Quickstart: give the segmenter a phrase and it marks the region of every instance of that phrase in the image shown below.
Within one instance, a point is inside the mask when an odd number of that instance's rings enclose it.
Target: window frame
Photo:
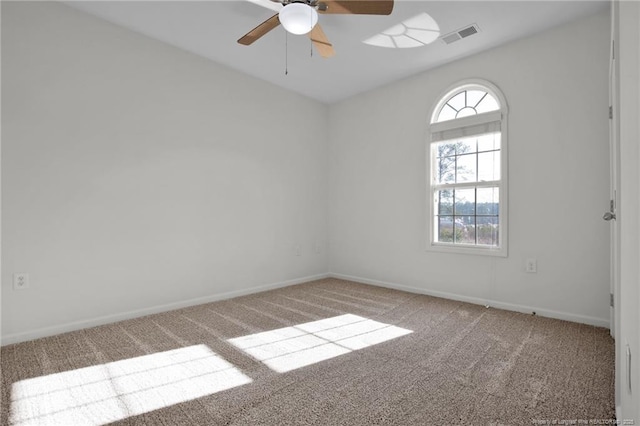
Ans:
[[[427,251],[451,253],[508,257],[508,108],[507,103],[503,94],[495,85],[488,81],[480,79],[466,79],[450,86],[447,90],[441,93],[429,114],[428,135],[426,143],[426,170],[428,226],[427,245]],[[472,182],[461,184],[454,184],[450,187],[462,186],[476,188],[488,186],[496,186],[499,191],[499,205],[498,246],[469,245],[435,241],[436,237],[435,216],[436,216],[434,199],[436,191],[442,189],[447,184],[436,184],[433,179],[433,173],[436,159],[434,155],[435,145],[448,139],[441,139],[435,140],[434,136],[443,132],[451,132],[455,133],[461,129],[486,125],[491,127],[491,123],[500,123],[499,131],[501,135],[500,156],[500,177],[499,181],[483,182]],[[469,116],[436,122],[440,111],[451,98],[462,90],[479,89],[487,92],[495,98],[500,105],[500,109]]]

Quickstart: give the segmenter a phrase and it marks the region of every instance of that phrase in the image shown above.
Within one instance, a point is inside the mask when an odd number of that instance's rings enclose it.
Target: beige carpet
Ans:
[[[1,353],[2,379],[1,425],[55,424],[194,425],[411,425],[494,424],[525,425],[614,418],[614,346],[607,329],[537,317],[333,279],[328,279],[239,298],[203,305],[4,347]]]

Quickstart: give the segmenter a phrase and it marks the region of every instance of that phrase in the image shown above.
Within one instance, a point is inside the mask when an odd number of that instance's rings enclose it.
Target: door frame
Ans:
[[[620,187],[621,183],[620,164],[621,159],[620,148],[619,83],[618,54],[619,5],[617,0],[610,1],[611,9],[611,29],[609,83],[609,146],[610,168],[610,202],[609,211],[617,216],[619,212]],[[616,342],[616,353],[620,347],[620,298],[621,285],[620,278],[621,274],[620,251],[620,221],[616,219],[610,221],[610,295],[611,300],[610,307],[610,333]],[[620,403],[619,385],[621,381],[620,366],[616,365],[615,403],[618,407]],[[618,355],[615,362],[618,363]]]

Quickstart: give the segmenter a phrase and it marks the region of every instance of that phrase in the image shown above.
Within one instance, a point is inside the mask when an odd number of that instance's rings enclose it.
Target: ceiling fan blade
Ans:
[[[394,0],[321,0],[317,3],[319,4],[318,12],[326,14],[358,14],[381,15],[391,15],[394,5]]]
[[[327,58],[331,57],[335,55],[335,51],[332,45],[329,41],[321,27],[320,24],[316,24],[309,34],[309,36],[315,47],[323,58]]]
[[[279,19],[278,14],[276,14],[259,25],[238,40],[238,43],[244,45],[250,45],[273,29],[277,27],[280,23]]]

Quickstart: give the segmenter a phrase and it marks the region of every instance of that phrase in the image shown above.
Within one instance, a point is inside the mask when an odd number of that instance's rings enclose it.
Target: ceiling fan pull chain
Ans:
[[[288,75],[288,33],[289,32],[285,31],[285,75]]]
[[[310,49],[310,57],[313,58],[313,44],[312,37],[309,37]],[[313,31],[313,17],[310,13],[309,19],[310,17],[310,25]]]

